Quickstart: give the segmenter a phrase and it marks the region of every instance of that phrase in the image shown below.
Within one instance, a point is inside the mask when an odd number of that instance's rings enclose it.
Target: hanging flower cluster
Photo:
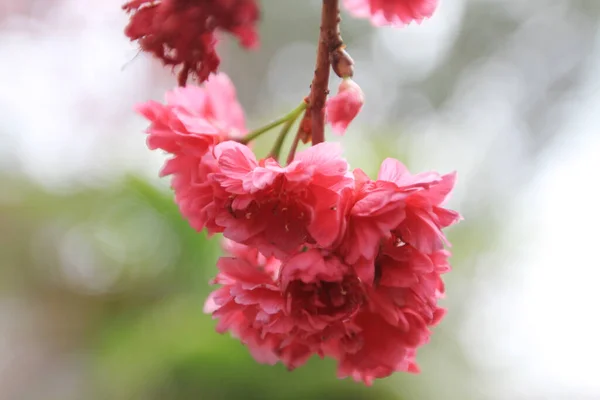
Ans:
[[[455,174],[442,175],[432,172],[412,175],[400,161],[389,158],[382,162],[377,178],[368,177],[361,169],[350,169],[339,144],[324,141],[325,123],[341,135],[361,110],[365,95],[352,79],[354,66],[339,33],[339,0],[323,0],[323,21],[315,74],[310,93],[295,110],[263,128],[247,131],[244,113],[231,80],[218,70],[219,59],[215,49],[216,35],[221,30],[235,35],[245,47],[257,45],[256,23],[259,19],[259,6],[254,0],[132,0],[123,7],[133,15],[125,33],[168,65],[180,67],[179,87],[167,93],[164,103],[150,101],[136,108],[150,122],[146,141],[151,150],[159,149],[171,155],[160,174],[171,177],[171,185],[181,213],[195,230],[223,235],[224,256],[217,263],[219,273],[212,283],[220,286],[207,299],[204,310],[218,320],[217,332],[229,332],[246,345],[256,361],[271,364],[281,362],[291,370],[302,365],[313,355],[337,359],[339,377],[349,377],[369,384],[396,371],[418,372],[416,350],[429,341],[431,330],[445,314],[438,302],[445,292],[441,275],[449,271],[447,240],[442,230],[460,220],[459,214],[442,206],[455,184]],[[433,0],[344,0],[344,5],[357,16],[368,17],[376,24],[404,24],[430,16],[436,6]],[[259,159],[248,146],[253,139],[279,126],[282,130],[268,155]],[[278,161],[284,140],[296,121],[301,120],[286,163]],[[326,99],[330,67],[342,80],[336,95]],[[300,141],[313,146],[295,153]],[[202,85],[186,85],[190,75]]]

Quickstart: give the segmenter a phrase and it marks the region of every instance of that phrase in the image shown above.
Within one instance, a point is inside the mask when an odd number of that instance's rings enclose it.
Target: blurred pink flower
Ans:
[[[209,235],[222,232],[223,228],[215,224],[215,218],[219,211],[218,205],[213,201],[219,188],[208,178],[217,170],[217,164],[211,150],[201,157],[187,156],[176,156],[167,161],[161,172],[161,176],[172,175],[171,186],[175,195],[175,201],[182,215],[196,231],[200,231],[206,228]]]
[[[176,88],[165,95],[166,105],[152,100],[137,106],[136,110],[152,123],[147,130],[148,136],[147,143],[151,150],[160,149],[175,155],[190,155],[198,157],[202,157],[211,146],[231,137],[239,137],[245,133],[245,122],[243,110],[237,99],[235,88],[230,80],[224,73],[212,76],[203,86],[189,86]]]
[[[259,7],[255,0],[210,0],[201,2],[190,0],[133,0],[126,3],[122,8],[131,15],[131,19],[124,33],[132,40],[137,40],[142,50],[149,52],[161,60],[165,65],[180,66],[179,84],[184,87],[190,73],[196,75],[200,82],[206,81],[211,73],[216,72],[221,61],[215,49],[217,39],[215,35],[218,30],[229,32],[238,37],[244,47],[254,47],[258,45],[258,34],[256,28],[260,13]]]
[[[221,232],[222,228],[215,225],[214,221],[217,211],[213,199],[218,188],[209,179],[209,175],[217,171],[217,163],[212,153],[213,147],[224,140],[241,137],[245,132],[245,121],[243,109],[237,100],[235,88],[229,78],[224,73],[211,76],[203,86],[189,86],[176,88],[166,94],[166,104],[151,101],[137,106],[137,111],[151,122],[147,132],[147,144],[150,149],[160,149],[174,156],[165,163],[160,176],[172,175],[171,185],[175,193],[175,199],[183,216],[189,221],[191,226],[199,231],[207,226],[209,233]]]
[[[340,84],[336,95],[328,99],[326,105],[326,114],[327,122],[331,124],[333,132],[339,135],[343,135],[351,122],[358,114],[362,108],[364,103],[364,95],[360,87],[350,78],[344,78]]]
[[[385,25],[403,26],[412,22],[421,22],[423,19],[431,17],[437,6],[437,0],[344,0],[344,4],[350,13],[359,18],[369,18],[373,24],[378,26]]]

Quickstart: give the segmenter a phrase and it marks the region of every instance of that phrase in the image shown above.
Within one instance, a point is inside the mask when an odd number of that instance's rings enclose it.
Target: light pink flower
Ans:
[[[147,118],[151,123],[147,131],[148,135],[147,142],[150,149],[160,149],[174,155],[165,163],[160,176],[172,176],[171,185],[175,193],[175,199],[183,216],[189,221],[191,226],[199,231],[206,227],[209,233],[221,232],[222,228],[214,224],[218,206],[213,201],[219,188],[207,177],[217,171],[218,165],[211,151],[215,145],[229,138],[236,138],[245,134],[245,120],[243,110],[236,97],[236,92],[231,80],[223,73],[212,76],[202,87],[194,86],[181,87],[166,93],[166,104],[150,101],[137,107],[138,112]]]
[[[237,242],[256,247],[266,255],[275,255],[282,258],[294,253],[305,243],[311,243],[326,247],[331,245],[339,236],[344,223],[341,202],[350,193],[353,179],[349,176],[347,162],[340,157],[341,151],[338,145],[331,143],[320,144],[298,154],[293,162],[284,167],[271,158],[259,162],[247,147],[237,142],[227,141],[216,146],[214,150],[219,169],[211,177],[228,196],[216,198],[216,202],[223,201],[224,205],[216,219],[216,224],[223,227],[225,236]]]
[[[200,231],[206,228],[209,235],[222,232],[223,228],[215,224],[216,216],[220,210],[218,204],[214,201],[220,190],[208,177],[217,171],[218,167],[211,150],[199,158],[192,156],[176,156],[166,162],[161,172],[161,176],[172,175],[171,186],[175,195],[175,201],[182,215],[196,231]]]
[[[245,133],[245,123],[243,109],[237,100],[235,88],[230,79],[223,73],[212,76],[203,87],[195,86],[178,87],[166,94],[166,105],[151,100],[137,106],[136,110],[152,123],[147,130],[148,136],[147,143],[151,150],[160,149],[175,155],[190,155],[198,157],[202,157],[211,146],[229,137],[239,137]]]
[[[211,76],[204,84],[204,88],[206,97],[206,101],[204,105],[204,118],[222,133],[224,137],[232,139],[244,137],[246,129],[244,110],[238,100],[236,88],[230,78],[224,73],[219,73]]]
[[[356,17],[370,19],[374,25],[379,26],[385,25],[402,26],[410,23],[414,21],[418,23],[424,19],[431,17],[437,6],[437,0],[344,0],[344,5],[348,10],[352,14]]]
[[[364,102],[364,95],[359,85],[354,82],[351,78],[344,78],[340,84],[336,95],[328,99],[326,105],[326,115],[327,121],[332,127],[333,132],[339,135],[343,135],[349,125],[359,113],[363,106]]]

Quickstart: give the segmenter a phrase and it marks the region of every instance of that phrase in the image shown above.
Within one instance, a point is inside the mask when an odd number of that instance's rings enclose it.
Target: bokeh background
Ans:
[[[442,0],[436,16],[421,25],[400,29],[374,29],[368,22],[344,17],[342,33],[357,64],[355,79],[366,93],[366,107],[343,139],[351,165],[373,173],[385,156],[399,157],[414,171],[458,171],[459,180],[449,206],[460,211],[466,220],[448,231],[453,244],[453,272],[447,276],[447,317],[419,356],[421,375],[396,375],[367,388],[347,380],[336,380],[333,362],[316,360],[291,373],[280,366],[259,366],[235,339],[214,332],[214,322],[201,312],[219,252],[217,240],[195,233],[177,213],[167,181],[156,177],[164,156],[145,149],[145,122],[131,111],[134,103],[161,98],[175,83],[169,72],[137,50],[121,33],[127,20],[117,0],[0,0],[0,399],[64,400],[127,399],[442,399],[446,400],[529,399],[599,399],[600,325],[598,311],[600,192],[600,1],[594,0]],[[223,68],[234,80],[250,126],[254,128],[294,108],[306,94],[313,70],[320,1],[262,0],[261,51],[246,53],[229,39],[222,42]],[[256,150],[266,152],[265,141]]]

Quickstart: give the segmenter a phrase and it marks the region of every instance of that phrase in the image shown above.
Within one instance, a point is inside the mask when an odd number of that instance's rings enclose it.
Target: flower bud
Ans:
[[[333,132],[339,135],[344,134],[348,126],[361,110],[364,103],[364,95],[359,85],[350,78],[343,79],[338,89],[338,93],[327,101],[326,108],[326,114],[327,122],[332,125]]]
[[[354,62],[352,58],[345,49],[344,46],[341,46],[331,53],[331,64],[334,71],[338,77],[343,78],[349,78],[353,77],[354,69]]]

